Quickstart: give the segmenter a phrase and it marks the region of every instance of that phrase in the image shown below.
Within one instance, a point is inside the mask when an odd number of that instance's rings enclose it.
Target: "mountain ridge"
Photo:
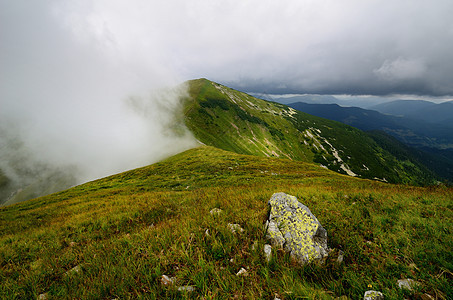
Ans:
[[[327,120],[297,111],[285,105],[256,98],[245,93],[237,91],[205,79],[189,81],[189,96],[184,101],[184,110],[186,125],[202,143],[223,149],[239,153],[263,156],[277,156],[320,164],[332,170],[346,174],[368,178],[378,178],[385,181],[394,182],[402,182],[418,184],[434,180],[425,169],[416,163],[407,164],[397,159],[374,142],[374,140],[358,129],[343,124],[339,122]]]

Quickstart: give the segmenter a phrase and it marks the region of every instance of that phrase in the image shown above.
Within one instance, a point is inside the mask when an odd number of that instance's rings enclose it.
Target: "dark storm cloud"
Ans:
[[[302,1],[294,10],[294,14],[280,18],[278,22],[266,22],[263,17],[262,34],[267,41],[254,51],[249,51],[250,55],[245,54],[239,65],[231,64],[241,72],[239,80],[232,76],[226,80],[238,87],[249,91],[274,93],[369,94],[381,95],[396,93],[427,95],[451,95],[453,91],[453,61],[451,51],[453,44],[453,22],[449,16],[453,11],[453,3],[448,1],[425,2],[419,1],[320,1],[309,6],[307,1]],[[274,26],[279,28],[278,34],[272,34]],[[250,39],[253,40],[256,33],[250,32]]]

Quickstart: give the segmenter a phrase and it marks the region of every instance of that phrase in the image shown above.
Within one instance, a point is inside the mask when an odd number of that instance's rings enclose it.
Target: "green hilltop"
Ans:
[[[12,205],[0,207],[0,299],[64,298],[97,299],[176,299],[180,298],[221,299],[330,299],[343,296],[343,299],[361,299],[366,290],[380,290],[388,299],[421,298],[428,294],[439,299],[453,299],[452,277],[453,271],[453,189],[442,185],[421,187],[386,183],[365,178],[379,177],[400,182],[420,182],[423,178],[409,160],[400,160],[370,140],[366,134],[348,126],[292,111],[285,106],[260,100],[203,79],[189,82],[189,96],[183,101],[185,121],[199,141],[207,145],[191,149],[157,163],[83,184],[61,192]],[[323,265],[312,264],[301,266],[282,250],[274,249],[269,263],[264,257],[263,248],[266,242],[264,224],[268,214],[267,202],[275,192],[284,192],[295,196],[312,211],[327,231],[329,247],[344,251],[344,262],[340,265],[330,259]],[[397,279],[411,278],[420,283],[412,291],[398,289]],[[245,231],[233,233],[228,228],[229,223],[240,225]],[[163,274],[175,279],[175,284],[163,285],[161,281]],[[219,215],[209,214],[214,207],[223,210]],[[241,267],[246,270],[247,276],[236,276]],[[358,176],[344,175],[347,169]]]

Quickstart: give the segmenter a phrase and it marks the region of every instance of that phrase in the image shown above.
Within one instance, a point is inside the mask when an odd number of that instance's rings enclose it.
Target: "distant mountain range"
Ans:
[[[287,105],[293,103],[302,102],[308,104],[336,104],[343,107],[356,107],[378,111],[383,114],[405,117],[416,120],[422,120],[426,122],[440,124],[449,126],[453,126],[453,101],[449,101],[441,103],[436,103],[424,100],[398,100],[382,97],[352,97],[349,99],[340,99],[331,95],[302,95],[287,97],[278,97],[264,94],[255,96]]]
[[[447,118],[442,118],[443,112],[438,108],[443,108],[447,111],[453,107],[451,102],[437,104],[426,101],[394,101],[374,106],[384,112],[392,111],[395,114],[402,115],[403,112],[408,112],[406,116],[399,116],[384,114],[374,110],[369,110],[356,107],[342,107],[336,104],[311,104],[299,102],[289,104],[289,106],[297,110],[313,115],[347,124],[365,131],[373,131],[378,130],[387,133],[407,145],[415,148],[408,151],[430,169],[445,178],[453,179],[453,122],[449,122]],[[428,113],[426,117],[422,111],[435,111],[439,112],[436,123],[427,121],[435,118]],[[378,136],[374,134],[375,139]]]
[[[393,101],[393,99],[382,97],[373,96],[363,97],[352,97],[349,99],[341,99],[331,95],[301,95],[286,97],[264,94],[255,94],[256,97],[267,100],[276,102],[287,105],[291,103],[302,102],[312,104],[337,104],[341,106],[351,106],[365,108],[367,109],[371,107]]]
[[[439,104],[427,101],[417,100],[398,100],[395,101],[384,103],[370,107],[372,109],[380,112],[386,114],[403,116],[409,119],[431,123],[444,125],[446,126],[453,127],[453,101],[444,102]]]
[[[417,147],[426,147],[442,149],[446,149],[453,148],[453,124],[431,123],[425,120],[402,116],[386,115],[374,110],[369,110],[356,107],[342,107],[336,104],[310,104],[298,102],[289,104],[289,106],[297,110],[328,119],[338,121],[353,126],[362,130],[382,130],[396,137],[403,142],[409,145]],[[441,104],[435,104],[436,106]]]

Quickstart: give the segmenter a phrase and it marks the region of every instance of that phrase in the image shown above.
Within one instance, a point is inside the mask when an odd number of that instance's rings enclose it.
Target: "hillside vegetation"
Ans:
[[[387,299],[402,299],[406,297],[420,297],[424,292],[442,299],[452,299],[453,245],[453,189],[441,186],[427,188],[393,185],[341,175],[315,165],[293,160],[243,155],[203,146],[182,153],[159,163],[87,183],[59,193],[13,205],[0,208],[0,297],[10,299],[34,299],[45,292],[48,298],[85,298],[108,299],[140,298],[153,299],[188,297],[210,299],[253,298],[272,299],[276,296],[282,299],[325,299],[345,295],[353,299],[360,299],[366,289],[381,290]],[[344,263],[340,266],[328,261],[324,266],[312,265],[300,266],[281,251],[273,251],[271,260],[268,264],[263,257],[263,246],[266,242],[264,224],[268,212],[267,203],[272,194],[281,191],[294,195],[312,211],[327,230],[330,247],[344,250]],[[398,290],[396,279],[409,277],[421,283],[413,292]],[[162,286],[160,277],[164,274],[178,279],[175,286]],[[244,233],[231,233],[227,223],[236,223],[245,229]],[[194,292],[178,291],[177,286],[193,286]],[[221,215],[211,215],[209,211],[214,208],[222,209]],[[244,277],[235,274],[244,267],[248,275]]]
[[[363,178],[378,179],[389,182],[415,184],[429,184],[434,182],[434,174],[415,160],[405,159],[400,159],[378,145],[375,140],[360,130],[344,124],[303,113],[284,105],[255,98],[251,96],[205,79],[189,81],[189,96],[185,101],[185,111],[186,125],[202,143],[238,153],[270,157],[277,157],[317,163],[337,172]]]

